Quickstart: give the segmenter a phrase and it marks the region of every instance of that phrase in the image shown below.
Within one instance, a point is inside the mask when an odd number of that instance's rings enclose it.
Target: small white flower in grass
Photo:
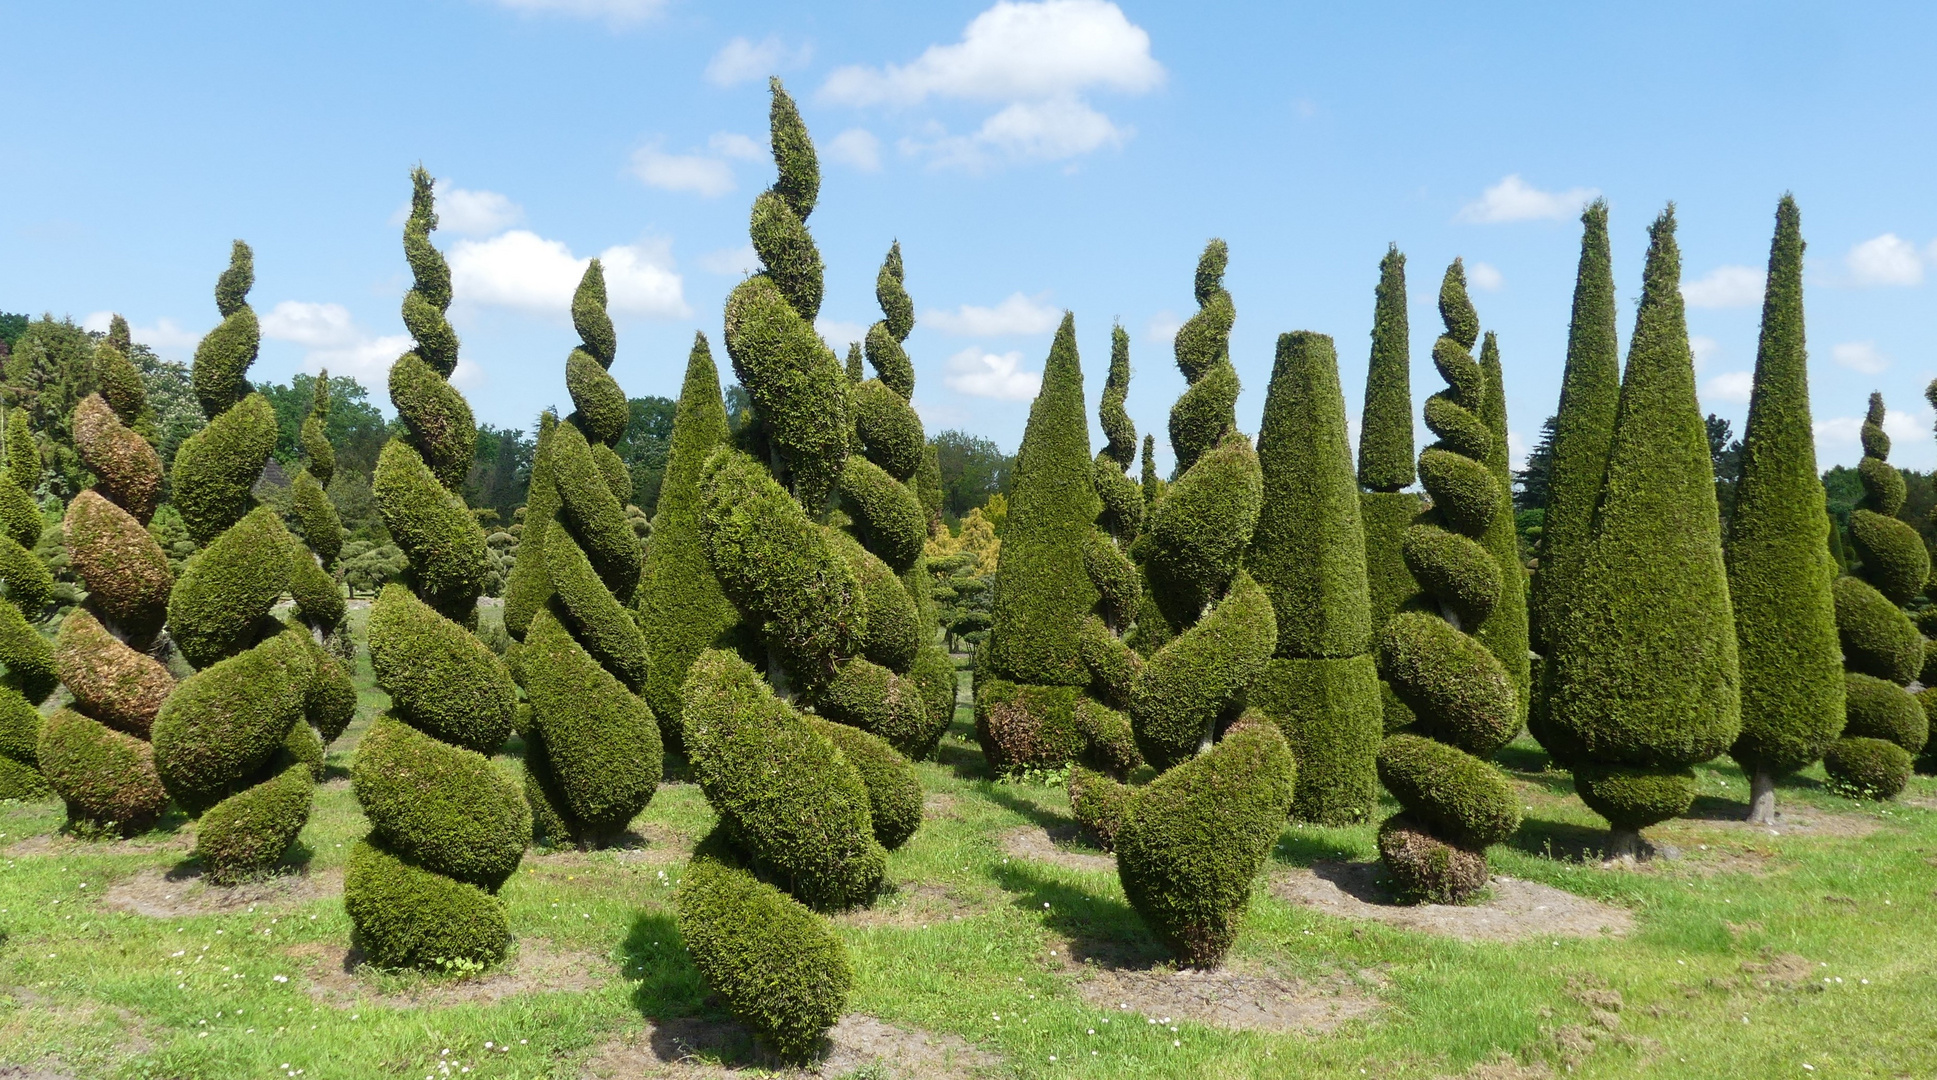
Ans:
[[[1173,1040],[1173,1047],[1179,1047],[1181,1044],[1179,1040]]]
[[[287,983],[289,980],[287,976],[279,974],[272,977],[274,982],[281,983]]]

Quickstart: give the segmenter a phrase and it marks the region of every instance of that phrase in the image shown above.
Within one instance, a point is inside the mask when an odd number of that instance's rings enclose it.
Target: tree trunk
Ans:
[[[1775,779],[1772,773],[1765,768],[1758,767],[1752,775],[1752,792],[1749,813],[1747,819],[1749,823],[1763,825],[1773,825],[1775,820]]]
[[[1646,850],[1638,830],[1615,827],[1610,830],[1610,836],[1608,856],[1609,861],[1639,861],[1645,858]]]

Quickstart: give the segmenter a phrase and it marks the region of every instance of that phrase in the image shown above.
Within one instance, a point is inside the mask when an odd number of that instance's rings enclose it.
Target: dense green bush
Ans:
[[[1585,799],[1614,824],[1613,854],[1637,854],[1640,828],[1686,810],[1674,777],[1728,749],[1740,732],[1740,690],[1734,622],[1721,550],[1715,484],[1705,425],[1696,401],[1692,352],[1688,344],[1672,207],[1653,224],[1643,290],[1617,410],[1604,489],[1576,570],[1565,587],[1571,616],[1565,625],[1551,627],[1546,724],[1585,755],[1573,765]],[[1621,779],[1637,771],[1653,780]]]
[[[1248,573],[1240,570],[1227,595],[1200,620],[1145,663],[1133,686],[1129,711],[1142,757],[1161,771],[1193,756],[1211,732],[1211,723],[1238,702],[1275,652],[1277,634],[1269,596]]]
[[[1777,209],[1758,356],[1735,496],[1725,548],[1740,667],[1742,732],[1729,752],[1754,779],[1751,819],[1765,823],[1774,821],[1774,779],[1814,763],[1837,735],[1844,710],[1844,686],[1832,588],[1838,570],[1823,539],[1831,528],[1816,467],[1803,322],[1802,283],[1803,244],[1795,201],[1785,194]]]
[[[380,846],[380,841],[368,838],[352,846],[344,881],[344,907],[355,928],[353,938],[371,962],[380,967],[449,970],[460,964],[492,964],[504,959],[511,937],[503,904],[486,889],[411,864]]]
[[[386,586],[369,610],[369,650],[376,679],[391,695],[393,712],[407,723],[439,739],[485,753],[495,752],[509,735],[517,691],[502,663],[478,638],[443,617],[399,584]]]
[[[130,836],[150,828],[165,808],[169,797],[156,772],[152,745],[143,740],[111,729],[69,708],[58,709],[42,723],[36,748],[40,770],[65,804],[69,823]]]
[[[530,813],[519,790],[482,754],[443,742],[391,717],[379,717],[362,738],[352,769],[353,792],[387,850],[439,874],[494,890],[514,871],[524,852],[524,837],[530,835]]]
[[[1847,673],[1846,721],[1841,733],[1845,737],[1877,738],[1896,743],[1914,756],[1926,746],[1929,734],[1929,721],[1918,698],[1894,683],[1857,673]]]
[[[1832,585],[1832,598],[1844,664],[1850,669],[1906,686],[1917,677],[1923,665],[1924,644],[1921,635],[1909,617],[1867,582],[1855,577],[1841,577]]]
[[[1497,767],[1457,747],[1418,735],[1400,733],[1385,738],[1376,761],[1380,780],[1402,806],[1407,817],[1438,838],[1475,854],[1510,837],[1520,825],[1520,806],[1511,785]]]
[[[1914,761],[1912,754],[1894,742],[1875,738],[1851,737],[1837,740],[1824,754],[1824,765],[1832,786],[1857,797],[1880,800],[1892,799],[1902,792],[1908,781]]]
[[[76,610],[62,622],[52,656],[61,681],[74,697],[74,707],[113,728],[147,739],[157,715],[177,684],[164,666],[149,655],[127,648],[87,610]]]
[[[312,656],[299,637],[303,632],[293,629],[274,635],[257,646],[207,666],[182,681],[157,714],[152,732],[158,771],[171,796],[191,813],[200,813],[247,787],[285,742],[292,726],[302,718],[306,694],[314,675]]]
[[[570,839],[585,847],[605,847],[621,838],[630,822],[653,798],[662,769],[662,747],[657,723],[643,700],[605,669],[550,611],[540,611],[528,629],[520,662],[531,710],[529,730],[537,732],[543,751],[538,756],[527,750],[527,761],[542,755],[545,769],[564,801],[552,808],[567,824]],[[549,837],[556,844],[565,837]]]
[[[894,851],[918,830],[922,819],[923,796],[919,781],[908,761],[886,740],[844,724],[815,719],[812,727],[839,750],[847,762],[856,769],[867,791],[874,835],[883,848]]]
[[[254,644],[264,619],[289,585],[293,541],[272,509],[260,506],[221,533],[186,564],[169,597],[168,622],[171,637],[189,664],[203,668]]]

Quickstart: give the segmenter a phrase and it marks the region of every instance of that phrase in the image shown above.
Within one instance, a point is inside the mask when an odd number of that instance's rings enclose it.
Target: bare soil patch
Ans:
[[[924,818],[942,817],[947,818],[961,818],[960,810],[961,801],[957,796],[947,793],[927,793],[923,801],[923,810]]]
[[[1768,837],[1805,836],[1838,839],[1863,839],[1879,831],[1884,823],[1868,815],[1817,809],[1806,805],[1778,812],[1774,823],[1769,825],[1750,824],[1736,813],[1746,814],[1746,806],[1734,804],[1706,807],[1698,804],[1697,811],[1682,819],[1659,826],[1650,832],[1662,831],[1671,834],[1681,831],[1715,830],[1724,834],[1743,833]]]
[[[899,882],[868,907],[851,909],[834,915],[832,920],[841,925],[863,928],[925,929],[929,926],[970,917],[990,909],[991,904],[987,896],[974,895],[967,891],[924,882]]]
[[[1382,884],[1382,869],[1379,863],[1348,863],[1321,861],[1308,868],[1281,874],[1270,882],[1270,892],[1278,899],[1345,918],[1374,920],[1402,929],[1473,941],[1513,941],[1561,937],[1626,936],[1634,927],[1632,914],[1625,909],[1588,899],[1542,884],[1496,875],[1491,878],[1486,896],[1480,902],[1460,905],[1402,904]]]
[[[1554,1074],[1545,1064],[1523,1064],[1504,1052],[1487,1061],[1477,1062],[1460,1074],[1438,1074],[1433,1080],[1551,1080]]]
[[[513,956],[504,964],[478,977],[447,978],[409,973],[388,974],[370,967],[359,950],[313,942],[286,950],[286,955],[310,962],[305,989],[317,1001],[340,1008],[353,1005],[393,1007],[446,1006],[462,1004],[491,1004],[527,992],[586,992],[596,990],[616,976],[612,961],[585,951],[561,949],[545,938],[520,938]]]
[[[86,854],[143,854],[159,852],[192,850],[196,841],[191,825],[170,833],[148,834],[125,840],[88,840],[57,832],[40,834],[20,840],[4,849],[4,856],[8,858],[28,856],[56,856]]]
[[[669,864],[690,859],[695,840],[685,834],[664,825],[648,822],[631,827],[617,843],[599,851],[587,852],[572,848],[534,849],[525,856],[536,867],[566,867],[589,866],[604,860],[623,864]]]
[[[1080,839],[1081,830],[1073,825],[1052,830],[1039,826],[1026,826],[1009,831],[1001,837],[1003,851],[1011,857],[1034,862],[1046,863],[1080,871],[1114,873],[1117,861],[1110,855],[1072,850],[1061,845]]]
[[[341,895],[343,880],[342,870],[328,870],[313,874],[298,872],[227,886],[212,884],[204,880],[198,870],[148,868],[114,882],[103,892],[102,903],[105,908],[158,918],[224,914],[261,907],[287,908],[312,901]]]
[[[55,1069],[50,1066],[30,1066],[14,1064],[0,1063],[0,1080],[73,1080],[73,1074]]]
[[[1372,1017],[1380,1008],[1380,1002],[1344,977],[1318,982],[1285,976],[1226,969],[1211,971],[1086,966],[1074,989],[1091,1005],[1162,1026],[1188,1022],[1229,1030],[1248,1031],[1326,1033],[1353,1019]]]
[[[902,1080],[962,1080],[989,1075],[1001,1065],[1000,1059],[955,1037],[894,1025],[860,1013],[846,1016],[831,1030],[825,1056],[810,1068],[793,1067],[773,1056],[736,1022],[690,1018],[649,1021],[606,1042],[579,1072],[585,1080],[643,1077],[710,1080],[748,1075],[796,1077],[842,1077],[872,1067],[871,1075]]]

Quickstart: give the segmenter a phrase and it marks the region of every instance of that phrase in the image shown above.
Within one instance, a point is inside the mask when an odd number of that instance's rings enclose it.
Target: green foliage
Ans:
[[[1520,823],[1520,803],[1508,779],[1497,767],[1457,748],[1419,735],[1401,733],[1386,737],[1376,760],[1379,779],[1412,819],[1420,823],[1435,837],[1476,853],[1513,835]]]
[[[75,447],[82,461],[97,477],[96,488],[144,525],[151,518],[161,498],[162,472],[159,456],[147,440],[126,425],[100,395],[90,395],[77,406],[72,418]]]
[[[1229,336],[1235,317],[1234,303],[1221,282],[1228,262],[1228,248],[1222,240],[1213,239],[1205,247],[1196,270],[1195,297],[1201,309],[1180,327],[1173,342],[1178,366],[1190,385],[1172,409],[1169,426],[1170,441],[1177,458],[1176,474],[1187,472],[1200,454],[1218,444],[1234,425],[1234,408],[1239,386],[1229,358]]]
[[[14,408],[6,412],[4,443],[5,463],[12,486],[29,495],[38,485],[42,471],[40,453],[33,434],[31,415],[23,408]]]
[[[1395,493],[1412,484],[1415,479],[1408,319],[1406,308],[1405,258],[1394,244],[1380,262],[1380,281],[1375,291],[1375,310],[1358,456],[1358,483],[1370,492]]]
[[[782,1055],[804,1061],[819,1049],[826,1032],[840,1019],[854,978],[843,942],[825,921],[781,891],[733,864],[721,841],[705,844],[685,870],[673,898],[679,931],[701,975],[736,1017]]]
[[[842,661],[829,681],[814,694],[815,708],[829,719],[871,733],[911,757],[925,755],[937,743],[945,725],[934,722],[932,709],[918,684],[888,668],[859,656]]]
[[[906,481],[914,477],[920,467],[927,449],[920,418],[899,394],[880,380],[868,380],[852,387],[850,407],[861,449],[869,459],[897,480]]]
[[[1512,475],[1508,459],[1508,429],[1503,380],[1496,336],[1488,331],[1483,340],[1479,365],[1485,378],[1485,392],[1479,412],[1490,435],[1483,460],[1496,479],[1504,499],[1479,541],[1499,566],[1497,601],[1479,622],[1473,632],[1503,662],[1513,679],[1518,718],[1523,724],[1527,717],[1531,689],[1526,586],[1511,498]]]
[[[1894,517],[1859,508],[1850,514],[1848,531],[1864,578],[1894,604],[1907,604],[1922,591],[1930,573],[1930,557],[1922,539],[1912,526]]]
[[[291,727],[301,719],[307,690],[315,672],[312,658],[298,637],[304,631],[292,630],[275,635],[258,647],[209,665],[181,682],[156,715],[152,732],[155,766],[170,795],[187,810],[198,814],[255,782],[255,776],[283,746]]]
[[[1846,576],[1836,580],[1832,587],[1832,597],[1844,665],[1849,669],[1906,686],[1915,679],[1923,666],[1924,640],[1915,625],[1904,612],[1862,579]]]
[[[206,877],[219,885],[258,876],[277,865],[308,820],[312,804],[314,781],[310,764],[291,760],[272,776],[223,800],[203,813],[196,830],[195,854],[207,871]]]
[[[197,544],[206,544],[245,515],[256,505],[250,492],[275,444],[276,426],[274,412],[266,398],[253,393],[234,407],[211,417],[208,425],[184,441],[176,452],[170,478],[170,498]]]
[[[1831,744],[1824,756],[1824,766],[1832,787],[1861,798],[1889,800],[1901,793],[1908,781],[1915,760],[1912,754],[1893,742],[1875,738],[1842,738]]]
[[[1275,652],[1277,633],[1269,595],[1248,573],[1240,571],[1225,597],[1200,620],[1145,663],[1131,693],[1130,713],[1140,751],[1152,766],[1162,771],[1192,756],[1210,735],[1213,722],[1236,703]]]
[[[167,557],[153,538],[131,516],[91,490],[82,492],[69,506],[64,523],[64,537],[73,568],[90,593],[90,606],[131,640],[145,642],[161,629],[174,582]]]
[[[435,873],[494,891],[516,870],[531,834],[530,815],[521,791],[484,755],[443,742],[388,716],[378,718],[363,737],[350,771],[354,792],[377,837],[389,851]]]
[[[172,638],[190,664],[200,669],[247,648],[256,640],[263,619],[289,585],[293,541],[272,509],[260,507],[223,533],[186,564],[168,599],[168,623]]]
[[[341,550],[343,535],[341,521],[318,479],[306,469],[297,473],[291,484],[293,522],[307,547],[322,559],[324,565],[332,565]]]
[[[522,639],[533,616],[551,597],[551,588],[543,547],[559,509],[559,490],[553,478],[557,420],[551,412],[540,415],[538,433],[532,460],[529,494],[518,551],[518,562],[512,569],[504,589],[503,621],[509,635],[515,639]]]
[[[841,474],[839,489],[843,505],[853,517],[863,543],[897,573],[910,569],[920,556],[927,533],[927,518],[914,491],[874,463],[859,455],[850,455]]]
[[[1259,721],[1238,724],[1210,751],[1167,770],[1131,796],[1114,839],[1119,876],[1133,907],[1167,944],[1182,966],[1218,968],[1233,942],[1255,881],[1290,809],[1297,768],[1290,749],[1273,725]]]
[[[70,822],[129,836],[146,830],[159,818],[170,797],[155,770],[153,747],[142,739],[113,730],[71,709],[57,709],[42,724],[35,753],[41,772],[64,801]]]
[[[662,771],[662,746],[657,722],[646,704],[595,660],[549,611],[542,611],[532,620],[519,661],[531,707],[530,731],[536,733],[548,775],[564,800],[557,808],[567,814],[567,827],[582,846],[604,847],[619,837],[635,815],[650,802]]]
[[[564,618],[581,645],[634,694],[643,686],[649,672],[644,639],[629,611],[606,590],[585,555],[562,523],[554,521],[544,549],[549,578],[554,586],[554,611]]]
[[[371,962],[381,967],[433,969],[460,962],[487,966],[503,959],[509,947],[510,932],[503,904],[483,888],[421,868],[384,849],[374,837],[357,842],[351,850],[343,888],[343,904],[355,928],[354,940]]]
[[[892,390],[903,403],[911,399],[914,383],[914,370],[903,346],[915,323],[913,302],[904,285],[904,266],[900,247],[897,240],[892,245],[877,276],[876,297],[885,317],[869,328],[866,337],[866,353],[881,382]]]
[[[44,701],[60,681],[56,673],[53,652],[48,642],[25,618],[12,603],[0,603],[0,662],[7,670],[0,683],[18,690],[34,703]]]
[[[898,849],[918,829],[922,819],[923,795],[920,783],[908,761],[884,739],[844,724],[811,718],[811,726],[839,750],[846,761],[856,769],[867,791],[874,834],[878,842],[887,850]]]
[[[1110,364],[1099,406],[1099,415],[1106,441],[1102,454],[1117,464],[1119,471],[1127,471],[1134,462],[1137,446],[1135,427],[1124,407],[1131,375],[1128,332],[1119,324],[1112,327],[1112,347]]]
[[[399,718],[434,737],[483,753],[494,752],[510,732],[517,691],[502,661],[474,635],[444,617],[399,584],[386,585],[369,610],[369,653],[376,677],[392,698],[392,710]]]
[[[158,712],[177,686],[174,678],[161,663],[147,654],[135,651],[113,636],[93,615],[83,609],[72,612],[61,624],[52,653],[53,665],[79,711],[116,729],[147,739]],[[46,683],[41,679],[23,680],[21,668],[7,664],[15,682],[28,683],[28,690],[40,690]]]
[[[1587,807],[1605,818],[1615,827],[1636,830],[1685,814],[1697,793],[1695,777],[1687,767],[1611,765],[1594,762],[1575,766],[1576,790]]]
[[[1431,595],[1463,626],[1478,626],[1502,600],[1503,577],[1500,565],[1486,548],[1467,536],[1429,525],[1411,527],[1406,531],[1401,551],[1405,564],[1424,593]]]
[[[1925,747],[1929,738],[1929,721],[1918,698],[1900,686],[1885,680],[1856,673],[1845,675],[1847,688],[1846,723],[1842,730],[1843,738],[1871,738],[1889,740],[1914,755]]]
[[[1011,773],[1030,766],[1058,766],[1078,758],[1086,744],[1075,718],[1075,704],[1083,692],[1079,686],[1022,684],[978,673],[975,689],[975,734],[990,768],[998,773]]]
[[[31,552],[9,537],[0,536],[0,582],[4,582],[6,598],[26,610],[39,613],[54,601],[54,580],[46,565]]]
[[[874,837],[868,793],[857,769],[793,707],[776,697],[750,665],[724,651],[710,650],[695,661],[684,688],[686,748],[701,786],[733,841],[750,855],[757,867],[806,903],[816,907],[843,908],[872,898],[885,870],[885,852]]]
[[[482,588],[486,560],[483,530],[458,496],[442,486],[416,450],[403,440],[392,440],[382,451],[372,485],[385,528],[410,560],[409,578],[415,591],[448,617],[468,619]]]
[[[1483,645],[1440,618],[1420,612],[1401,612],[1389,621],[1378,642],[1379,666],[1417,718],[1412,729],[1481,757],[1489,757],[1513,739],[1520,726],[1511,706],[1511,681],[1503,665]]]
[[[550,480],[557,486],[559,519],[567,525],[606,588],[622,603],[630,600],[638,584],[642,558],[637,539],[627,522],[623,508],[598,465],[602,457],[570,421],[558,425],[553,434]],[[527,532],[533,527],[528,519]]]
[[[676,750],[683,745],[681,688],[694,658],[707,648],[729,647],[739,630],[739,614],[725,594],[709,560],[701,533],[701,475],[707,458],[728,436],[716,369],[704,335],[695,334],[665,467],[665,480],[635,607],[650,662],[642,695],[659,720],[665,745]]]
[[[771,278],[759,273],[736,286],[726,305],[725,342],[737,376],[749,394],[766,438],[779,457],[804,503],[816,506],[833,487],[849,449],[848,385],[837,358],[826,348],[808,317],[793,306]]]
[[[1721,553],[1713,470],[1701,415],[1696,405],[1692,356],[1688,347],[1672,208],[1655,222],[1629,360],[1619,399],[1604,491],[1575,575],[1567,584],[1567,600],[1575,616],[1553,630],[1547,722],[1589,756],[1580,775],[1596,774],[1603,805],[1618,808],[1630,823],[1667,802],[1611,796],[1618,765],[1668,775],[1715,756],[1732,745],[1741,727],[1735,628]]]
[[[1259,522],[1265,492],[1260,460],[1245,437],[1233,432],[1216,447],[1200,456],[1196,464],[1170,485],[1164,498],[1149,510],[1144,532],[1131,550],[1149,569],[1156,585],[1155,598],[1171,624],[1185,625],[1194,620],[1206,605],[1225,593],[1236,573],[1247,563],[1247,551]],[[1005,543],[1003,560],[1009,559],[1009,546]]]
[[[1013,493],[1016,457],[1003,455],[993,440],[952,429],[941,432],[928,442],[934,452],[943,496],[942,511],[957,519],[985,504],[992,495]]]
[[[1275,658],[1268,661],[1247,692],[1248,705],[1278,726],[1301,765],[1302,778],[1290,809],[1296,819],[1328,825],[1343,825],[1365,820],[1378,800],[1378,781],[1375,764],[1383,729],[1378,694],[1378,670],[1371,654],[1339,658]]]
[[[327,486],[334,473],[335,465],[335,452],[327,434],[327,425],[331,418],[332,400],[327,370],[323,369],[312,381],[312,406],[303,421],[300,435],[303,453],[308,462],[308,470],[318,481],[320,486]]]
[[[241,401],[248,392],[247,371],[257,358],[260,340],[259,321],[245,299],[254,282],[252,249],[239,240],[233,242],[230,265],[219,277],[215,289],[216,305],[224,320],[197,344],[192,377],[194,389],[205,416],[211,421]]]
[[[1795,201],[1784,195],[1777,209],[1755,377],[1741,454],[1741,468],[1725,549],[1740,668],[1742,731],[1730,752],[1746,771],[1784,775],[1816,761],[1836,734],[1845,707],[1832,587],[1838,572],[1823,538],[1831,526],[1824,509],[1824,491],[1816,473],[1803,320],[1802,276],[1803,244]]]

